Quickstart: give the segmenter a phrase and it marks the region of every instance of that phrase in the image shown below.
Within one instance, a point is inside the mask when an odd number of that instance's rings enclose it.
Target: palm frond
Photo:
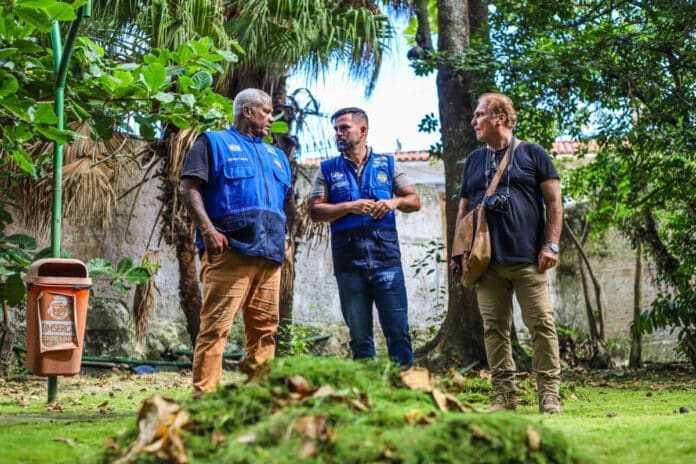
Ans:
[[[367,80],[369,85],[376,80],[384,51],[388,50],[393,31],[386,17],[380,13],[374,2],[336,2],[305,0],[234,0],[229,3],[234,18],[228,23],[227,29],[247,52],[235,69],[240,73],[262,69],[271,75],[282,76],[292,67],[318,78],[325,69],[330,69],[340,62],[350,62],[349,75],[355,78]]]

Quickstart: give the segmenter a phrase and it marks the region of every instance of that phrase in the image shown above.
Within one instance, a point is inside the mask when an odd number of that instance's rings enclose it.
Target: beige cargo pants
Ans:
[[[209,256],[205,252],[202,259],[201,280],[203,287],[203,301],[200,318],[200,330],[196,340],[193,363],[193,381],[194,393],[214,391],[220,383],[222,372],[222,357],[227,336],[238,313],[242,307],[246,344],[246,357],[248,361],[260,364],[273,357],[275,352],[275,341],[274,337],[279,321],[279,294],[281,265],[265,258],[246,256],[227,248],[222,254]]]
[[[492,263],[479,281],[477,289],[478,302],[484,326],[484,338],[488,362],[491,369],[493,386],[497,394],[516,391],[514,380],[515,364],[513,360],[510,335],[513,314],[512,297],[514,292],[521,308],[522,318],[531,335],[532,343],[532,368],[536,375],[537,387],[540,396],[547,393],[557,395],[560,384],[560,361],[558,339],[554,323],[554,313],[550,301],[549,288],[546,274],[539,272],[536,264]]]

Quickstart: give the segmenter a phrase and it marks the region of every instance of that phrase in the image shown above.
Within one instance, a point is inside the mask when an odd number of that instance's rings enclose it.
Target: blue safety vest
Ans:
[[[280,149],[264,143],[260,137],[252,137],[240,134],[233,126],[223,131],[208,131],[204,133],[210,142],[211,154],[208,182],[200,189],[206,212],[218,231],[225,234],[232,249],[247,256],[258,256],[282,263],[285,256],[286,217],[283,206],[286,193],[291,187],[291,170],[286,156]],[[199,234],[196,243],[200,251],[205,247]]]
[[[367,215],[348,214],[331,223],[333,260],[335,273],[352,272],[369,269],[401,266],[401,258],[394,212],[392,211],[379,220]],[[361,199],[384,200],[393,198],[394,160],[393,156],[371,154],[363,170],[360,186],[356,171],[341,155],[321,163],[322,172],[327,183],[329,203],[334,204]]]

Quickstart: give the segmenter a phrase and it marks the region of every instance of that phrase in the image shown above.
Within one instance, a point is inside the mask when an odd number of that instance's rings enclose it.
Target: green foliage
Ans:
[[[67,85],[66,98],[66,121],[87,119],[94,138],[108,139],[116,131],[135,133],[150,139],[161,133],[166,124],[201,129],[232,122],[232,101],[212,91],[213,76],[223,71],[223,65],[237,59],[233,52],[217,49],[208,38],[188,41],[174,50],[154,49],[142,55],[137,62],[108,59],[99,45],[85,37],[79,37],[76,42]],[[23,176],[42,177],[49,169],[49,155],[40,155],[34,159],[27,153],[27,146],[39,142],[67,143],[73,139],[73,132],[56,130],[58,119],[51,103],[54,97],[54,64],[51,50],[41,45],[41,34],[48,32],[53,21],[70,21],[76,18],[75,10],[85,2],[77,1],[71,4],[50,0],[0,1],[0,138],[2,142],[0,164],[0,299],[13,305],[22,301],[25,294],[21,276],[31,262],[46,256],[45,251],[32,255],[36,247],[35,239],[22,235],[5,236],[6,226],[12,222],[11,210],[14,206],[13,189]],[[142,283],[149,278],[148,265],[134,267],[131,258],[125,258],[114,273],[106,262],[97,271],[111,276],[111,284],[122,290],[128,290],[128,283]]]
[[[150,269],[158,269],[160,265],[149,263],[146,261],[140,266],[135,266],[132,257],[125,257],[120,260],[114,272],[112,264],[109,261],[102,258],[96,258],[86,262],[90,277],[95,278],[106,275],[110,280],[110,285],[116,287],[122,292],[130,290],[129,284],[134,284],[136,285],[145,283],[151,278]]]
[[[425,278],[429,277],[437,272],[438,267],[445,266],[446,262],[442,255],[445,247],[443,243],[438,241],[433,240],[428,243],[428,247],[424,255],[420,258],[414,261],[410,266],[413,270],[413,276],[416,277],[422,273]],[[427,288],[430,295],[431,307],[434,312],[441,312],[444,308],[444,304],[447,294],[447,289],[444,282],[437,285],[437,279],[434,287]],[[440,322],[441,316],[432,318],[436,322]]]
[[[223,64],[231,61],[234,55],[229,52],[223,53],[207,38],[187,42],[173,51],[162,49],[153,49],[142,57],[142,61],[135,63],[125,63],[105,57],[104,49],[88,38],[83,37],[78,39],[75,50],[75,59],[79,68],[70,84],[71,94],[77,99],[70,105],[77,119],[92,117],[96,123],[93,128],[96,137],[108,139],[114,130],[140,135],[147,139],[155,138],[167,124],[182,128],[194,127],[199,130],[231,123],[233,119],[232,100],[212,91],[213,75],[223,73]],[[133,119],[137,124],[136,130],[132,123]]]
[[[667,289],[653,304],[653,308],[635,328],[649,330],[676,324],[691,332],[696,324],[692,279],[696,271],[696,173],[696,108],[692,103],[696,97],[696,51],[693,40],[696,29],[692,19],[693,3],[662,0],[650,2],[604,2],[597,0],[575,4],[559,1],[533,3],[505,0],[496,3],[490,18],[492,39],[497,62],[496,72],[498,88],[512,96],[519,112],[519,137],[547,146],[560,135],[586,141],[591,138],[597,145],[595,160],[569,172],[564,182],[564,195],[578,201],[588,201],[592,206],[588,216],[594,234],[600,234],[610,227],[616,227],[635,243],[641,243],[656,261],[659,280]]]
[[[281,334],[279,338],[281,347],[285,348],[289,354],[301,355],[302,354],[308,354],[312,345],[310,338],[312,336],[317,335],[317,331],[304,324],[292,324],[278,330],[283,330],[287,331],[287,335]]]

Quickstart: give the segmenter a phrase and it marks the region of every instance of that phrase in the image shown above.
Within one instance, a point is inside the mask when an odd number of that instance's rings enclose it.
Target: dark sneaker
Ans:
[[[491,406],[485,409],[484,412],[495,412],[508,410],[515,411],[517,408],[517,398],[516,393],[512,392],[507,392],[505,393],[496,394],[491,404]]]
[[[558,396],[554,394],[546,393],[541,396],[539,406],[539,412],[543,414],[552,414],[561,413],[562,411],[559,401]]]

